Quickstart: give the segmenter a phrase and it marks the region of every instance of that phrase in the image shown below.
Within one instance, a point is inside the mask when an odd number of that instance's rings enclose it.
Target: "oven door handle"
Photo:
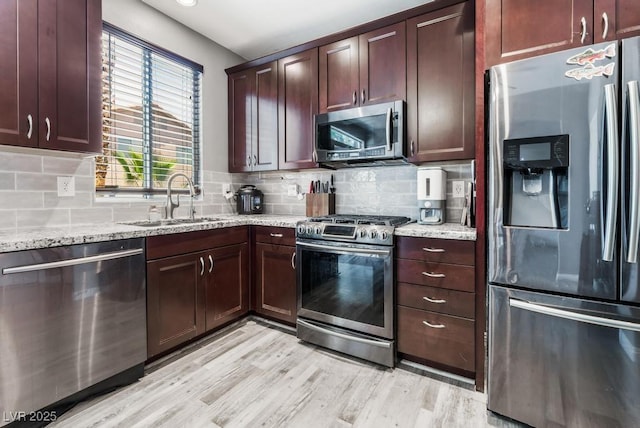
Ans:
[[[363,254],[378,255],[384,255],[382,256],[390,255],[390,250],[381,250],[366,248],[361,248],[341,247],[310,243],[303,243],[297,242],[297,246],[335,251],[353,253]]]
[[[391,347],[391,343],[362,338],[354,336],[344,334],[320,327],[308,322],[298,318],[297,323],[302,325],[307,328],[315,331],[351,341],[375,346],[387,349]]]

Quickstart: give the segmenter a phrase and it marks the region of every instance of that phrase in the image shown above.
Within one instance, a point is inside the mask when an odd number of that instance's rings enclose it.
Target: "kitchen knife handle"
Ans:
[[[602,261],[613,261],[615,245],[615,236],[618,200],[619,182],[618,176],[619,166],[617,111],[616,89],[614,84],[608,84],[604,86],[605,95],[604,97],[605,109],[607,154],[607,196],[604,229],[604,240]]]
[[[630,168],[630,187],[629,191],[630,195],[629,212],[628,211],[629,218],[628,249],[626,261],[629,263],[637,263],[638,242],[640,229],[639,207],[640,175],[640,101],[640,93],[638,81],[631,81],[627,83],[629,108],[628,113],[629,132]]]

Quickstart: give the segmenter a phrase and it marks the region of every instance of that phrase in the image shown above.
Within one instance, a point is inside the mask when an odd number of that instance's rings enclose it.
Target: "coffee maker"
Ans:
[[[418,224],[441,224],[445,221],[446,213],[446,171],[439,167],[426,167],[417,169],[417,200],[419,211]]]

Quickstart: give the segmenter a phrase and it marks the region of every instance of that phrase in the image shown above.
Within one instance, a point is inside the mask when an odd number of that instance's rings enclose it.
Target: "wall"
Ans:
[[[146,40],[204,65],[203,86],[203,195],[196,203],[197,214],[207,216],[234,212],[235,204],[222,197],[222,183],[232,183],[235,191],[243,184],[256,184],[265,194],[265,211],[269,214],[284,214],[305,215],[305,201],[287,195],[287,185],[298,184],[300,192],[307,192],[310,180],[328,181],[332,171],[318,169],[296,172],[286,171],[246,174],[227,174],[227,79],[224,69],[242,62],[242,58],[176,22],[137,0],[105,0],[103,4],[103,19]],[[94,184],[94,158],[87,156],[5,146],[0,147],[0,229],[10,230],[43,226],[64,226],[146,219],[149,205],[164,205],[166,198],[160,197],[150,200],[117,200],[95,197]],[[335,171],[337,213],[403,215],[417,219],[416,194],[416,167],[412,165],[393,167],[360,168]],[[469,161],[443,164],[448,173],[448,192],[451,193],[451,181],[455,179],[470,180],[471,170]],[[75,197],[61,197],[57,196],[57,177],[72,176],[75,182]],[[459,221],[463,200],[456,198],[448,201],[447,222]],[[176,210],[175,216],[187,216],[187,205],[185,197],[183,206]]]

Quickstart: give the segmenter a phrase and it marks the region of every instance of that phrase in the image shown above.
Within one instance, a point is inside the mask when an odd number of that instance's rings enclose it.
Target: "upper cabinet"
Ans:
[[[401,22],[390,26],[319,47],[319,108],[321,113],[345,108],[406,98],[406,44],[405,23]]]
[[[474,79],[475,57],[474,34],[474,2],[468,1],[407,20],[407,128],[408,160],[416,163],[445,160],[473,159],[475,151],[475,84]]]
[[[314,48],[278,60],[278,124],[279,146],[279,169],[293,169],[312,168],[317,166],[313,156],[313,124],[314,116],[318,111],[318,48]]]
[[[595,43],[627,37],[640,34],[640,3],[636,0],[571,0],[560,2],[556,0],[540,0],[533,2],[514,0],[486,0],[486,49],[487,67],[497,64]]]
[[[101,0],[3,0],[0,4],[0,38],[3,42],[0,48],[0,126],[0,144],[81,152],[101,152]]]
[[[228,166],[230,172],[238,172],[276,170],[278,166],[278,122],[277,61],[246,70],[229,75],[228,81],[229,141],[229,151]]]

